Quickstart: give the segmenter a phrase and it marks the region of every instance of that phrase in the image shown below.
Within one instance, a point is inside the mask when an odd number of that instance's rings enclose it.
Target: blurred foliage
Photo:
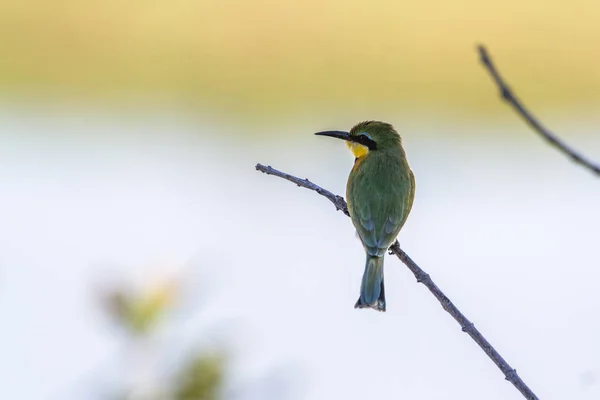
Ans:
[[[122,288],[115,289],[108,293],[106,297],[106,304],[112,315],[120,325],[132,333],[141,335],[149,333],[157,324],[164,315],[168,307],[172,302],[175,289],[171,283],[167,283],[163,285],[141,293],[132,293]]]
[[[173,374],[159,374],[160,379],[165,382],[149,382],[153,388],[150,394],[143,390],[141,396],[135,387],[127,387],[121,388],[120,392],[129,394],[117,396],[125,400],[151,399],[156,400],[219,400],[221,396],[225,370],[224,366],[225,358],[223,354],[212,352],[207,354],[201,351],[192,350],[188,352],[187,361],[176,367]],[[174,280],[164,280],[158,285],[150,286],[137,291],[122,287],[114,287],[102,294],[106,309],[119,327],[129,334],[129,339],[133,340],[128,346],[134,346],[138,343],[143,344],[158,328],[166,315],[170,312],[178,293],[178,286]],[[152,351],[152,347],[141,345],[142,353],[132,353],[146,365],[146,356],[145,352]],[[130,371],[135,375],[137,371]]]
[[[149,92],[164,99],[190,102],[209,109],[218,109],[241,114],[284,113],[307,109],[325,112],[329,109],[359,110],[426,109],[502,112],[493,87],[477,62],[475,44],[485,42],[512,85],[536,108],[582,105],[593,109],[600,105],[600,52],[593,51],[600,40],[600,2],[585,0],[505,0],[501,2],[426,0],[391,1],[375,0],[368,2],[335,0],[294,2],[275,0],[246,1],[142,0],[131,1],[23,0],[0,1],[0,89],[9,95],[17,93],[119,99],[140,98]]]
[[[174,399],[179,400],[219,400],[223,377],[223,357],[211,356],[213,357],[197,357],[191,360],[182,370],[177,380]]]

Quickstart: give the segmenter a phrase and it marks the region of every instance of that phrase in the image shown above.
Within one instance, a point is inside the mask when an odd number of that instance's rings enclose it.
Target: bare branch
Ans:
[[[538,398],[523,381],[516,372],[504,359],[475,327],[474,324],[467,319],[433,281],[430,276],[417,265],[400,247],[397,240],[389,249],[390,254],[396,255],[410,270],[414,275],[418,282],[426,286],[441,304],[443,309],[447,312],[458,322],[461,327],[462,331],[467,333],[489,357],[504,374],[506,380],[510,381],[525,398],[529,400],[538,400]],[[261,164],[257,164],[255,169],[267,174],[277,176],[292,182],[298,186],[303,187],[316,192],[327,198],[335,205],[336,209],[341,210],[349,217],[347,205],[344,199],[322,188],[306,179],[301,179],[275,169],[269,166],[265,166]]]
[[[307,179],[301,179],[275,169],[270,166],[265,166],[261,164],[257,164],[255,169],[269,175],[277,176],[296,184],[297,186],[306,188],[316,192],[330,200],[333,203],[337,210],[341,210],[345,215],[350,216],[348,210],[347,205],[343,197],[335,195],[327,190],[320,187],[314,184]]]
[[[553,133],[542,125],[522,103],[511,90],[500,74],[484,46],[480,45],[478,49],[480,60],[494,81],[500,92],[502,99],[509,103],[513,108],[525,121],[530,127],[560,151],[568,156],[575,162],[588,169],[600,177],[600,166],[585,158],[561,140]]]

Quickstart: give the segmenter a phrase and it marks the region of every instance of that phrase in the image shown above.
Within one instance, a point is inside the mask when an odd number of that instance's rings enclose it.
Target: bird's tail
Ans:
[[[385,311],[386,309],[384,286],[383,267],[384,256],[378,257],[367,254],[366,265],[361,284],[360,296],[354,307],[357,308],[372,308],[381,311]]]

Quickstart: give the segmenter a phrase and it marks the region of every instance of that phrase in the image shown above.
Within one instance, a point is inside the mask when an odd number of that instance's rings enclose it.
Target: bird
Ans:
[[[407,160],[400,136],[391,124],[379,121],[365,121],[357,124],[349,131],[325,131],[314,134],[344,140],[355,158],[354,164],[349,174],[346,189],[346,196],[350,217],[366,253],[366,263],[360,287],[360,296],[354,308],[370,308],[382,312],[386,311],[383,264],[385,255],[388,249],[394,242],[405,223],[412,208],[415,194],[415,178]]]

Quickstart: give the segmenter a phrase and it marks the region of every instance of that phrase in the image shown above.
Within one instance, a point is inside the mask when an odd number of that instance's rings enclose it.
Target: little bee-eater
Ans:
[[[383,263],[386,252],[392,244],[406,221],[412,207],[415,191],[415,180],[406,158],[400,136],[390,124],[377,121],[366,121],[356,125],[349,132],[341,131],[328,131],[315,133],[317,135],[328,136],[344,140],[355,157],[355,161],[347,182],[346,195],[350,216],[366,252],[366,264],[361,284],[360,296],[354,308],[372,308],[382,312],[386,310],[384,286]]]

